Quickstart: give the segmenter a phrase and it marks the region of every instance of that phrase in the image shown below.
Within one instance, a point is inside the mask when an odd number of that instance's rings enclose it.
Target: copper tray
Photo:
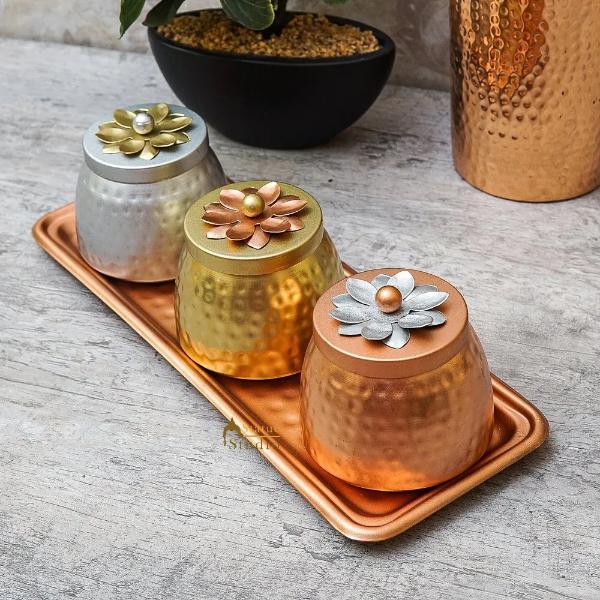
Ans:
[[[385,540],[401,533],[531,452],[543,443],[548,433],[548,425],[544,416],[535,407],[497,378],[493,377],[496,422],[493,438],[487,453],[474,467],[453,480],[429,489],[409,492],[377,492],[354,487],[326,473],[309,457],[302,445],[299,418],[299,376],[268,382],[251,382],[232,379],[206,371],[189,359],[180,348],[176,339],[173,305],[173,284],[133,284],[106,277],[89,267],[79,255],[75,231],[74,204],[69,204],[42,217],[33,228],[33,236],[43,249],[102,300],[159,352],[228,419],[233,418],[244,431],[259,430],[268,424],[279,436],[260,452],[323,516],[336,529],[349,538],[365,541]]]

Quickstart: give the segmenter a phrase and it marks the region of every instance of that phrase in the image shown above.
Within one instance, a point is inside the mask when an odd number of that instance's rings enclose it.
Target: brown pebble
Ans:
[[[283,29],[280,35],[265,38],[263,33],[250,30],[241,26],[228,18],[221,10],[207,10],[195,15],[176,16],[169,24],[159,27],[159,32],[168,38],[191,47],[220,52],[298,58],[328,58],[373,52],[379,49],[379,43],[373,32],[350,25],[338,25],[331,22],[325,17],[311,14],[295,15]]]

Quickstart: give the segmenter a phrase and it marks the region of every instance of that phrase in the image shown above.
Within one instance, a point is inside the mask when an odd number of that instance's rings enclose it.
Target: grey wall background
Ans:
[[[408,85],[444,89],[448,88],[448,0],[351,0],[343,6],[328,5],[318,0],[292,0],[289,8],[331,13],[354,18],[383,30],[395,39],[398,49],[392,82]],[[0,35],[11,37],[69,43],[143,52],[148,51],[144,27],[136,24],[122,40],[118,39],[118,17],[120,0],[0,0]],[[219,6],[217,0],[187,0],[182,9]]]

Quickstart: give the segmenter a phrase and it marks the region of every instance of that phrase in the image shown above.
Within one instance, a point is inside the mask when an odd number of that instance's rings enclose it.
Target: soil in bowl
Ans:
[[[253,31],[239,25],[228,18],[221,10],[205,10],[197,14],[176,16],[169,24],[158,28],[159,33],[171,40],[193,48],[234,54],[294,58],[330,58],[372,53],[380,49],[379,41],[372,31],[361,29],[353,25],[333,23],[324,16],[309,14],[295,14],[277,35],[267,36],[261,32]]]

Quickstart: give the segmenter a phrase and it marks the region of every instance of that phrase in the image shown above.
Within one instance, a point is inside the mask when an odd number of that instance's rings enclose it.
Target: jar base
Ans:
[[[542,192],[536,193],[534,188],[530,188],[527,192],[520,188],[518,192],[513,188],[494,181],[490,182],[485,180],[474,177],[468,170],[463,168],[455,158],[454,165],[455,169],[460,177],[467,183],[474,188],[496,198],[515,202],[534,203],[543,203],[564,202],[570,200],[575,200],[591,193],[597,189],[599,185],[595,184],[584,189],[559,191],[551,196]],[[561,186],[557,184],[555,189],[559,190]]]
[[[179,331],[178,336],[179,342],[181,347],[188,357],[203,368],[219,374],[241,380],[252,381],[264,381],[268,380],[281,379],[299,374],[302,369],[276,371],[267,369],[272,369],[272,365],[265,369],[265,365],[269,364],[267,360],[263,366],[253,367],[244,367],[245,361],[237,356],[232,356],[226,360],[225,358],[211,360],[207,359],[205,352],[198,351],[194,344],[189,342],[189,337],[183,333]],[[257,369],[253,374],[252,369]],[[241,355],[246,353],[234,353]]]
[[[334,469],[327,466],[335,462],[330,458],[326,461],[319,461],[317,457],[319,453],[313,447],[305,446],[312,459],[324,470],[328,473],[356,487],[363,489],[382,492],[406,492],[427,489],[447,482],[462,474],[478,462],[486,453],[491,443],[493,432],[493,421],[487,442],[485,443],[480,451],[472,456],[470,461],[441,477],[418,481],[393,484],[389,482],[398,478],[390,468],[390,477],[381,477],[379,483],[346,478]],[[373,480],[372,471],[366,467],[362,469],[357,469],[354,465],[353,470],[361,470],[370,474],[369,479]]]
[[[137,277],[110,270],[96,265],[80,251],[80,254],[84,261],[92,268],[102,274],[112,278],[133,283],[145,284],[160,283],[164,283],[175,280],[176,274],[169,276],[155,278]]]

